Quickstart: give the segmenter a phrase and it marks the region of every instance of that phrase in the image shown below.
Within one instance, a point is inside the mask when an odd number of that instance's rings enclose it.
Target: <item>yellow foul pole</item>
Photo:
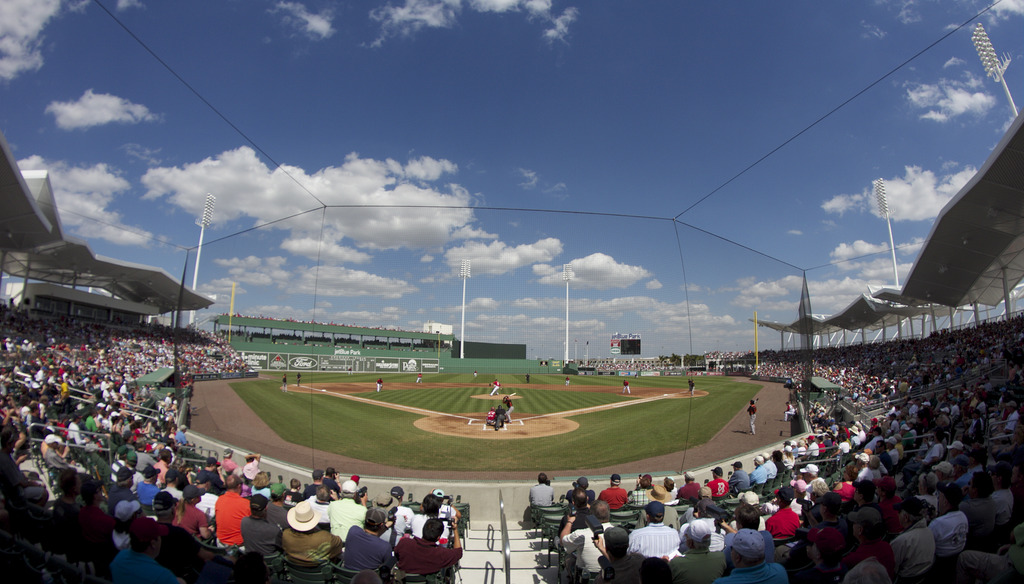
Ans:
[[[759,365],[759,354],[758,335],[757,314],[755,310],[753,314],[754,318],[754,328],[755,360],[755,372]]]
[[[231,329],[234,310],[234,303],[235,297],[236,283],[233,282],[230,300],[229,317],[229,323],[228,342],[231,343],[232,327]]]

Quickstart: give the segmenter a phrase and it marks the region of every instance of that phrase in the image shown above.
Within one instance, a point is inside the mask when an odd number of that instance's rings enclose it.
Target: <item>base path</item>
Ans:
[[[486,472],[404,469],[382,463],[360,460],[283,441],[228,385],[234,380],[198,382],[191,402],[194,412],[191,430],[240,448],[311,468],[337,467],[353,473],[376,476],[423,478],[522,480],[536,478],[536,471]],[[696,467],[758,449],[790,436],[790,424],[781,419],[789,393],[781,384],[749,381],[763,387],[757,395],[759,416],[756,435],[750,435],[748,418],[744,407],[706,444],[668,454],[609,467],[586,469],[542,469],[551,476],[654,472]],[[468,423],[475,416],[483,420],[483,414],[468,414],[460,418],[451,416],[429,431],[464,436],[463,427],[475,438],[494,440],[511,439],[524,428],[514,410],[513,424],[508,431],[481,430],[479,425]],[[330,386],[330,393],[347,395],[375,391],[375,383],[353,383],[349,384],[316,384],[318,393]],[[560,391],[597,391],[617,394],[622,390],[613,386],[569,386],[532,384],[527,387]],[[576,423],[562,417],[571,412],[561,412],[557,415],[541,417],[526,414],[522,419],[537,424]],[[647,398],[663,397],[665,388],[631,388],[633,396]],[[385,389],[419,389],[431,386],[427,383],[386,383]],[[435,412],[365,400],[380,406],[398,407],[422,413],[428,421]],[[288,391],[306,392],[311,389],[291,386]],[[445,431],[439,426],[450,424],[459,430]],[[683,391],[678,397],[690,398],[688,390]],[[548,428],[550,434],[562,433],[556,428]],[[744,378],[733,377],[729,380],[745,382]],[[707,393],[697,390],[696,398]],[[480,387],[478,383],[460,385]],[[350,395],[350,399],[365,399]],[[613,407],[624,404],[608,404]]]

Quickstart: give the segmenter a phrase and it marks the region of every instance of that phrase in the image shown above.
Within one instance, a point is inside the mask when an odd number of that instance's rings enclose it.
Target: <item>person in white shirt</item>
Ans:
[[[968,520],[965,514],[957,508],[964,497],[961,488],[952,483],[943,483],[937,486],[938,515],[928,526],[935,538],[935,553],[937,558],[951,558],[962,552],[965,546],[968,532]]]

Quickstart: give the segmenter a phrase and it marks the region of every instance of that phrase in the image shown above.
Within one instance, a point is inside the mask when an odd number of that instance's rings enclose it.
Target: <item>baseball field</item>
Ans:
[[[378,375],[306,373],[297,387],[292,373],[287,393],[282,391],[280,377],[233,382],[230,388],[283,441],[355,459],[412,469],[448,469],[452,471],[517,471],[541,468],[595,468],[677,452],[706,443],[722,430],[762,387],[756,384],[725,377],[697,377],[692,397],[685,377],[651,377],[629,378],[631,395],[622,395],[623,376],[573,376],[568,387],[561,375],[531,375],[528,385],[523,375],[434,374],[417,383],[415,375],[387,375],[381,392],[375,391]],[[500,432],[485,424],[486,413],[505,395],[512,395],[511,422]],[[499,396],[489,396],[490,383],[496,379],[502,384]]]

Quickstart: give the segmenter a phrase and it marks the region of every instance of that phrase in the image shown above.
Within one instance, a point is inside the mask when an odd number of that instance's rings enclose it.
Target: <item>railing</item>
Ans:
[[[511,554],[510,543],[502,491],[499,488],[499,503],[500,521],[503,563],[506,584],[511,584]]]

